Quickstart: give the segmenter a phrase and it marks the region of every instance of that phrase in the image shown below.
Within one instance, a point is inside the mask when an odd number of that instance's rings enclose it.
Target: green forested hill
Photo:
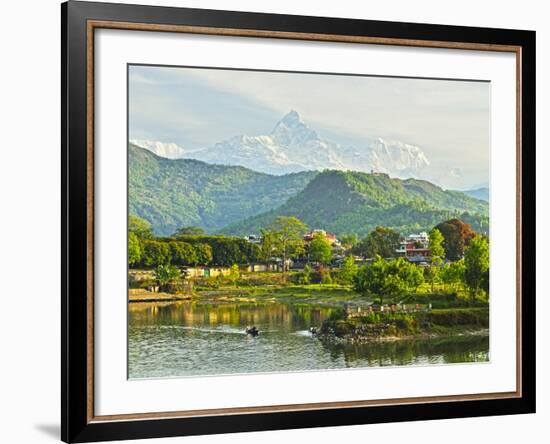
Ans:
[[[378,225],[388,226],[403,233],[414,230],[429,229],[440,222],[455,217],[460,217],[472,224],[475,230],[486,231],[488,227],[488,204],[455,191],[446,191],[429,182],[415,179],[402,180],[392,178],[384,174],[371,174],[355,172],[325,171],[316,176],[305,189],[276,209],[227,226],[223,231],[230,234],[258,233],[261,228],[267,226],[279,215],[291,215],[300,218],[311,228],[322,228],[339,234],[348,233],[356,233],[361,236],[366,234]]]
[[[273,176],[252,171],[242,167],[205,164],[204,162],[188,159],[171,160],[159,157],[148,151],[137,146],[129,144],[129,212],[150,221],[157,235],[169,235],[182,226],[199,226],[210,232],[214,232],[222,227],[272,209],[281,205],[301,191],[317,173],[313,172],[304,172],[279,176]]]

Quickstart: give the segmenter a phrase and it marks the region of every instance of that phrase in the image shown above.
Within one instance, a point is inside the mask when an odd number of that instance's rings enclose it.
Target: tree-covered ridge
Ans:
[[[171,234],[182,226],[198,226],[212,233],[224,226],[270,210],[279,206],[302,190],[317,172],[304,172],[279,176],[274,176],[253,171],[242,167],[207,164],[198,160],[184,159],[172,160],[159,157],[150,152],[135,145],[129,143],[129,212],[148,220],[157,234],[162,235]]]
[[[456,217],[466,220],[478,231],[486,231],[488,227],[488,204],[455,191],[446,191],[426,181],[414,179],[403,180],[391,178],[387,174],[334,171],[330,170],[318,174],[301,192],[276,209],[228,226],[223,232],[240,235],[259,232],[260,228],[268,225],[279,215],[297,216],[311,227],[320,227],[338,234],[353,233],[363,236],[380,224],[404,232],[418,230],[427,230],[442,221]]]

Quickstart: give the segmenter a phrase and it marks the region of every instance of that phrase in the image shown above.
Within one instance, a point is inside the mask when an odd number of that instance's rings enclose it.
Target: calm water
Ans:
[[[295,371],[395,365],[418,365],[488,361],[489,336],[460,336],[452,338],[387,342],[356,345],[342,344],[328,344],[313,337],[308,333],[309,326],[318,326],[336,309],[326,307],[316,308],[276,303],[261,304],[237,303],[210,305],[184,302],[180,303],[132,303],[129,309],[129,378],[169,377],[257,372]],[[256,337],[247,336],[243,331],[247,325],[256,325],[261,333]]]

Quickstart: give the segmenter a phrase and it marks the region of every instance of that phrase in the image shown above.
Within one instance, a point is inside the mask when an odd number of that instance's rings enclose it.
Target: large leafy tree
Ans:
[[[445,252],[445,257],[452,261],[458,260],[464,256],[464,248],[469,245],[470,240],[474,237],[475,233],[470,225],[459,219],[451,219],[437,225],[435,228],[440,231],[444,238],[443,245]]]
[[[196,262],[192,265],[208,265],[212,261],[213,257],[212,250],[211,246],[205,243],[198,243],[194,245],[195,254],[195,258]]]
[[[374,261],[360,268],[355,278],[354,286],[356,291],[363,294],[377,297],[381,305],[386,297],[396,298],[405,292],[415,290],[423,281],[423,277],[421,269],[415,265],[409,263],[401,258],[390,260],[386,260],[378,255]]]
[[[395,251],[399,245],[399,240],[400,236],[398,232],[392,229],[382,226],[378,226],[372,231],[360,242],[353,248],[353,252],[365,257],[371,257],[380,256],[384,258],[392,257],[395,255]]]
[[[456,287],[464,281],[465,268],[464,259],[462,259],[457,261],[448,263],[443,266],[440,274],[441,280],[444,284],[456,289]]]
[[[148,268],[156,267],[170,263],[171,256],[170,253],[170,249],[167,242],[163,242],[151,240],[145,240],[142,244],[143,248],[141,261],[142,265]]]
[[[489,267],[489,245],[487,240],[485,237],[478,235],[473,238],[470,243],[465,252],[464,262],[465,266],[464,277],[466,285],[469,287],[471,297],[474,299],[478,296],[481,290],[488,291]]]
[[[324,264],[328,264],[332,257],[332,247],[326,236],[318,232],[311,241],[308,248],[309,257],[310,261],[319,263]]]
[[[141,259],[141,247],[139,239],[134,232],[128,232],[128,262],[131,267],[139,263]]]
[[[429,232],[429,245],[431,264],[428,268],[425,269],[425,277],[431,285],[431,291],[434,292],[435,284],[441,281],[440,271],[440,267],[443,261],[445,254],[445,250],[443,246],[444,238],[440,231],[436,227]]]
[[[211,262],[217,265],[224,266],[230,266],[233,264],[243,264],[255,262],[259,259],[259,249],[258,245],[250,243],[244,239],[235,237],[213,236],[195,236],[185,237],[185,242],[189,243],[196,247],[199,244],[210,246],[210,250],[203,248],[204,255],[197,259],[199,264],[204,265]]]
[[[431,259],[432,264],[439,265],[445,257],[445,250],[443,246],[444,238],[440,231],[436,227],[430,231],[429,236],[429,247]]]
[[[168,242],[168,244],[170,251],[171,263],[175,265],[194,265],[198,263],[197,259],[195,249],[192,245],[188,243],[175,241]]]
[[[260,259],[265,263],[269,263],[272,259],[274,254],[276,242],[276,237],[274,233],[268,230],[262,230],[261,235],[261,239],[259,255]]]
[[[272,234],[274,243],[273,248],[276,255],[281,258],[283,265],[282,271],[284,272],[287,267],[287,259],[295,257],[303,253],[305,244],[303,239],[303,235],[308,227],[299,219],[293,216],[279,216],[270,227],[268,231]]]
[[[128,229],[129,233],[133,233],[140,239],[153,239],[153,232],[151,224],[146,220],[139,217],[135,215],[130,214],[128,218]]]
[[[345,285],[349,285],[353,283],[358,271],[358,267],[355,263],[354,257],[350,253],[344,260],[342,266],[339,271],[338,275],[338,279],[340,283]]]

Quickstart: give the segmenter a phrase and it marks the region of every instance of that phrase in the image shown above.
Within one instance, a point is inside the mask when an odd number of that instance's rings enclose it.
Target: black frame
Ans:
[[[66,442],[82,442],[299,428],[528,413],[535,412],[535,150],[535,31],[526,31],[314,17],[177,8],[70,1],[61,5],[62,103],[62,218],[62,327],[61,439]],[[86,296],[87,292],[87,125],[87,23],[88,19],[175,25],[183,25],[354,36],[363,36],[447,42],[461,42],[520,46],[522,55],[521,126],[522,134],[521,169],[522,248],[521,365],[522,396],[514,398],[441,402],[264,413],[241,413],[229,415],[179,418],[111,421],[89,421],[87,414],[87,360],[88,320]]]

